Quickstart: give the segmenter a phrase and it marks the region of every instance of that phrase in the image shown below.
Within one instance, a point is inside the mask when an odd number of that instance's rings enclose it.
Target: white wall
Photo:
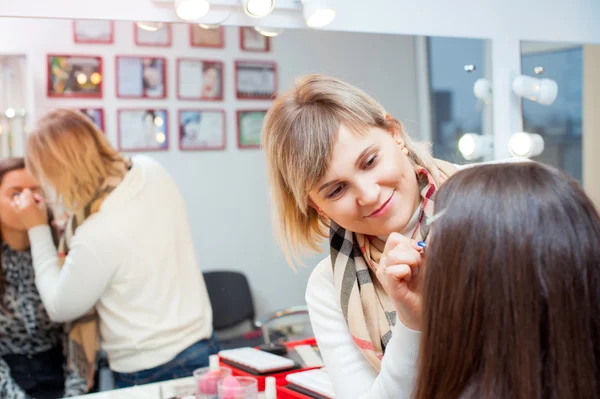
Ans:
[[[26,53],[33,78],[34,106],[38,113],[53,107],[104,107],[108,138],[116,142],[116,109],[120,107],[166,107],[169,111],[170,151],[151,154],[169,169],[181,187],[187,203],[199,260],[203,270],[232,269],[246,271],[255,294],[255,302],[259,314],[282,307],[304,303],[304,288],[311,269],[324,255],[308,257],[306,264],[310,266],[295,273],[288,267],[272,235],[264,156],[260,150],[240,150],[236,149],[235,108],[268,107],[269,101],[235,101],[233,81],[233,60],[237,58],[275,60],[278,64],[280,89],[288,89],[298,75],[317,71],[335,74],[363,87],[388,107],[390,112],[408,121],[417,121],[416,74],[413,57],[414,39],[406,36],[288,30],[272,42],[272,52],[266,54],[242,52],[239,48],[239,28],[226,28],[226,49],[196,49],[189,46],[187,25],[173,25],[173,46],[169,48],[135,47],[132,22],[116,23],[115,45],[86,45],[73,43],[70,20],[4,19],[0,20],[0,37],[11,38],[0,43],[0,53]],[[46,97],[46,52],[100,55],[104,58],[104,100],[74,99],[50,99]],[[168,60],[168,100],[124,100],[115,98],[114,70],[116,54],[164,55]],[[222,107],[227,111],[227,152],[182,152],[178,151],[176,109],[195,106]],[[174,67],[177,56],[223,60],[225,64],[225,102],[193,102],[176,100]],[[416,132],[415,126],[409,122],[407,127]],[[335,58],[331,52],[331,47],[336,49]],[[32,25],[38,33],[32,35]]]
[[[337,12],[335,20],[326,29],[331,30],[441,36],[453,36],[492,39],[491,62],[494,97],[493,106],[494,156],[499,159],[508,157],[508,139],[513,132],[522,130],[521,100],[510,91],[511,79],[520,72],[520,40],[584,43],[600,43],[600,0],[557,0],[550,3],[546,0],[484,0],[480,1],[466,0],[443,1],[439,0],[404,1],[392,0],[328,0]],[[7,1],[0,3],[0,15],[17,16],[165,21],[178,21],[170,0],[104,0],[100,3],[96,0],[32,0],[28,1]],[[276,10],[267,17],[257,21],[244,15],[237,0],[211,0],[211,12],[202,20],[213,21],[230,12],[230,16],[225,23],[229,25],[248,25],[259,24],[284,28],[305,26],[300,10],[290,10],[296,2],[292,0],[278,0]]]

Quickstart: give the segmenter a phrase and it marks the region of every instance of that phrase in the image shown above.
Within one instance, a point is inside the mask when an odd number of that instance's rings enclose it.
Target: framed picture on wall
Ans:
[[[86,116],[103,132],[105,132],[105,127],[104,110],[101,108],[79,108],[78,111],[82,113]]]
[[[224,32],[224,28],[220,26],[216,28],[211,28],[207,29],[200,26],[196,24],[190,24],[190,45],[193,47],[223,48],[225,47]]]
[[[171,47],[172,41],[172,28],[170,24],[157,25],[158,29],[154,30],[150,30],[142,28],[136,23],[133,24],[134,34],[134,41],[137,46]]]
[[[177,95],[179,100],[211,100],[218,101],[223,100],[224,63],[220,61],[185,58],[181,58],[177,60]]]
[[[267,110],[237,110],[237,125],[238,147],[242,149],[255,148],[260,148],[260,144],[262,128],[265,116],[266,116]]]
[[[245,51],[260,52],[270,52],[270,38],[265,36],[261,34],[252,27],[240,27],[240,43],[241,49]]]
[[[154,151],[162,151],[167,150],[169,146],[168,133],[168,113],[166,109],[120,109],[117,116],[118,124],[118,150],[131,152]]]
[[[179,144],[180,150],[225,150],[226,144],[225,111],[221,110],[186,109],[179,111]]]
[[[96,20],[73,20],[73,35],[75,43],[98,44],[112,44],[114,41],[114,21]]]
[[[100,98],[102,98],[102,85],[103,80],[102,69],[102,58],[98,56],[68,55],[49,54],[47,57],[47,93],[48,97]]]
[[[161,99],[166,98],[166,59],[161,57],[118,56],[116,57],[116,72],[117,76],[116,83],[117,87],[116,90],[118,98],[152,98]]]
[[[275,62],[265,61],[247,61],[237,60],[235,64],[236,98],[241,99],[260,99],[269,100],[275,97],[277,89],[277,68]]]

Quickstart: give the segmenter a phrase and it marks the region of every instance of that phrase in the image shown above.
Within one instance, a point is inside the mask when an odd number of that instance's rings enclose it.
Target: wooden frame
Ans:
[[[115,57],[115,90],[117,98],[124,98],[131,99],[135,98],[140,99],[163,99],[167,98],[167,90],[168,86],[167,75],[167,59],[163,57],[145,56],[131,55],[119,55]],[[142,94],[140,95],[134,95],[124,94],[120,82],[121,76],[120,61],[127,59],[137,59],[141,60],[141,69],[139,78],[139,82]],[[155,68],[151,65],[143,65],[149,59],[151,63],[158,60],[162,62],[161,80],[158,84],[160,89],[158,95],[152,95],[148,94],[147,82],[147,78],[144,77],[145,68]],[[131,83],[138,79],[131,78],[126,80]]]
[[[244,99],[267,100],[273,100],[277,94],[278,86],[278,79],[277,64],[271,61],[255,60],[236,60],[234,64],[235,84],[236,99]],[[273,74],[271,83],[274,90],[265,93],[261,95],[253,94],[250,92],[240,92],[240,85],[239,72],[240,66],[245,64],[246,65],[259,67],[262,65],[272,67]]]
[[[161,29],[166,29],[167,35],[167,43],[153,42],[140,42],[140,32],[147,32],[144,34],[152,35],[153,33],[157,34],[160,30],[153,32],[144,30],[137,25],[137,23],[133,23],[134,38],[134,42],[136,46],[145,47],[172,47],[172,27],[170,23],[165,23]]]
[[[242,142],[242,133],[241,118],[243,114],[254,113],[262,113],[264,117],[268,111],[267,109],[241,109],[236,111],[236,119],[237,143],[239,149],[256,149],[260,148],[260,132],[259,135],[258,140],[251,144]],[[262,128],[262,121],[259,127]]]
[[[240,48],[244,51],[253,52],[270,52],[271,44],[271,39],[268,37],[261,34],[254,29],[254,27],[239,27],[240,44]],[[256,41],[260,40],[263,43],[249,43],[247,39],[247,35],[252,35]]]
[[[181,151],[211,151],[225,150],[227,145],[227,140],[226,115],[225,110],[221,109],[180,109],[178,113],[178,125],[179,147]],[[222,118],[222,127],[221,132],[222,136],[221,144],[217,146],[205,145],[207,146],[197,145],[185,145],[184,140],[185,128],[183,124],[182,117],[184,113],[220,113]]]
[[[149,108],[121,108],[117,110],[117,147],[119,151],[128,152],[149,152],[168,151],[170,145],[169,134],[169,111],[165,108]],[[149,147],[139,146],[124,147],[123,144],[122,119],[124,113],[133,113],[143,113],[142,117],[152,116],[153,118],[151,122],[156,126],[163,129],[155,134],[164,133],[164,146]],[[165,115],[160,126],[157,125],[156,117]],[[140,118],[140,125],[142,128],[146,120]],[[154,113],[159,112],[163,113],[163,115],[152,115],[150,112]],[[156,135],[155,138],[147,141],[156,141]],[[130,132],[133,130],[128,128],[127,131]],[[144,138],[146,141],[149,137]]]
[[[72,26],[74,43],[93,44],[114,44],[114,32],[115,30],[114,21],[108,21],[86,20],[73,20]],[[109,24],[110,28],[110,32],[108,38],[104,39],[85,39],[78,36],[77,29],[77,24],[88,23],[94,23],[98,24],[103,22]]]
[[[224,48],[225,44],[224,27],[222,26],[213,30],[217,30],[219,31],[215,34],[218,35],[218,41],[214,42],[209,41],[205,43],[197,42],[194,41],[195,31],[200,33],[210,31],[210,29],[205,29],[195,24],[190,24],[189,31],[189,41],[191,47],[208,48]]]
[[[218,60],[212,60],[196,58],[177,58],[176,63],[176,82],[177,98],[180,100],[190,100],[213,101],[222,101],[224,98],[224,82],[225,74],[224,72],[225,66],[223,62]],[[200,64],[202,79],[204,79],[204,74],[210,72],[204,68],[214,67],[214,68],[218,81],[217,86],[218,84],[217,94],[213,95],[214,96],[206,95],[215,86],[205,86],[203,81],[199,96],[187,96],[182,94],[181,86],[183,82],[181,80],[181,67],[183,62],[195,62],[201,63]]]
[[[101,56],[69,54],[47,54],[46,59],[46,74],[47,96],[51,98],[94,98],[98,99],[103,97],[103,61]],[[92,69],[97,68],[88,74],[84,70],[90,67],[85,65],[79,65],[77,69],[80,69],[82,74],[86,77],[85,83],[79,83],[79,76],[74,76],[77,72],[76,68],[68,65],[69,59],[95,61],[96,65],[94,68],[92,61]],[[89,81],[95,89],[86,89],[85,86]],[[92,83],[93,79],[100,79],[96,85]],[[63,66],[63,62],[68,63]]]

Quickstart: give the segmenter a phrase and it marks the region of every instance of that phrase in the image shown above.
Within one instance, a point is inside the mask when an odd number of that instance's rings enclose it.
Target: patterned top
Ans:
[[[9,367],[2,357],[8,354],[31,355],[41,353],[56,347],[60,344],[66,344],[66,336],[61,325],[53,323],[49,318],[44,308],[35,284],[34,270],[30,251],[15,251],[3,242],[1,248],[1,266],[5,281],[5,294],[3,300],[5,310],[0,311],[0,399],[28,399],[29,397],[17,384],[11,376]],[[85,393],[85,381],[80,376],[67,371],[65,366],[65,396],[75,396]]]

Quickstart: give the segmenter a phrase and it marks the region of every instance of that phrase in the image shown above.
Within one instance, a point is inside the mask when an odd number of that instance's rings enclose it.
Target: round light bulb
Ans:
[[[140,21],[136,23],[139,28],[148,31],[154,32],[159,30],[163,28],[164,24],[165,23],[159,22]]]
[[[264,27],[257,26],[253,28],[262,35],[268,37],[275,37],[279,35],[284,31],[280,28],[276,28]]]
[[[509,142],[509,150],[514,156],[521,157],[534,157],[539,155],[543,152],[544,146],[544,140],[539,134],[535,134],[523,132],[518,132],[511,135]]]
[[[156,135],[156,142],[160,144],[162,144],[166,141],[166,137],[164,133],[162,132],[157,132]]]
[[[459,150],[463,156],[463,157],[467,158],[473,155],[476,149],[476,144],[475,140],[472,135],[468,134],[467,134],[463,136],[462,136],[458,144]]]
[[[244,0],[242,1],[245,13],[249,16],[255,18],[261,18],[266,16],[271,13],[274,8],[274,0]]]
[[[335,17],[335,10],[330,8],[325,9],[319,8],[313,9],[308,12],[306,7],[304,12],[305,19],[307,26],[314,28],[324,27],[332,22]]]
[[[76,81],[77,79],[78,84],[83,85],[86,83],[87,83],[88,80],[87,76],[83,73],[79,73],[77,76]]]
[[[97,72],[93,72],[90,77],[90,82],[95,85],[98,85],[102,80],[102,79],[101,75]]]
[[[153,121],[155,126],[160,127],[162,127],[164,125],[164,121],[162,117],[158,116],[156,116]]]
[[[532,148],[532,142],[528,135],[524,132],[520,132],[512,135],[510,139],[510,149],[513,154],[519,156],[527,156],[530,152]]]
[[[7,118],[11,118],[15,117],[16,113],[15,109],[13,108],[8,108],[7,110],[6,108],[5,114]]]
[[[176,0],[175,4],[175,8],[177,16],[182,19],[190,21],[198,19],[207,14],[210,8],[210,5],[207,0]]]

